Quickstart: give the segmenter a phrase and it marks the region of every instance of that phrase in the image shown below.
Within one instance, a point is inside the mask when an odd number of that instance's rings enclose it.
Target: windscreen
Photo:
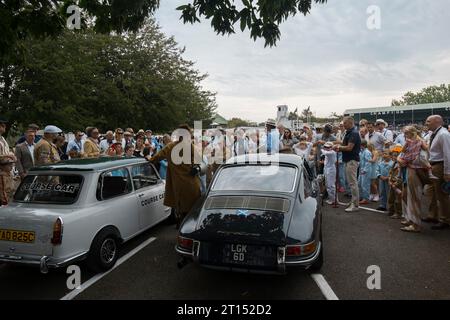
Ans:
[[[223,168],[219,173],[212,190],[216,191],[239,190],[243,190],[281,192],[290,192],[294,191],[297,172],[296,167],[282,166],[243,165]]]
[[[78,197],[83,179],[81,175],[29,175],[24,178],[15,195],[14,200],[19,202],[36,203],[43,203],[66,204],[74,203]]]

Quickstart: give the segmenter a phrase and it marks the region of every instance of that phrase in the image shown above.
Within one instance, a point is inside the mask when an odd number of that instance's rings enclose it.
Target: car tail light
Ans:
[[[55,222],[53,226],[53,236],[51,240],[51,243],[54,245],[59,245],[62,243],[63,231],[63,223],[61,218],[58,218]]]
[[[298,246],[287,246],[286,249],[286,256],[300,256],[301,254],[301,248],[298,244]]]
[[[191,239],[179,236],[178,237],[178,246],[183,250],[189,251],[191,252],[193,248],[193,240]]]
[[[317,247],[316,242],[312,242],[304,245],[297,245],[287,246],[286,249],[286,256],[307,256],[315,252]]]

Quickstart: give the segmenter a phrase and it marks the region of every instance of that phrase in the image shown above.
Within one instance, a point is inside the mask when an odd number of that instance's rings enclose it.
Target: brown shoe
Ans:
[[[407,226],[400,229],[401,230],[405,232],[415,233],[419,233],[421,232],[420,228],[415,226],[413,224],[408,226]]]
[[[410,226],[412,223],[410,221],[406,220],[402,220],[400,223],[405,226]]]
[[[395,214],[389,217],[392,219],[396,219],[397,220],[402,218],[401,215]]]

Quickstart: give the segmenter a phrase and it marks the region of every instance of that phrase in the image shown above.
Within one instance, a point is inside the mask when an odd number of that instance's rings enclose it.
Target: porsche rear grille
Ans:
[[[290,201],[286,199],[266,197],[248,196],[219,196],[215,197],[211,197],[207,199],[205,205],[205,209],[209,210],[212,209],[245,209],[254,210],[271,211],[287,213],[290,206]]]

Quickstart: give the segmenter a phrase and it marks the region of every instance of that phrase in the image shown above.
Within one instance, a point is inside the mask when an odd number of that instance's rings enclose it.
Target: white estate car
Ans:
[[[41,272],[46,273],[48,269],[66,266],[80,260],[87,259],[88,266],[97,271],[107,270],[113,266],[117,259],[120,244],[134,237],[170,216],[170,208],[163,206],[165,183],[160,178],[155,167],[144,159],[132,158],[106,158],[73,160],[52,165],[33,168],[24,179],[15,194],[14,199],[8,206],[0,207],[0,261],[8,263],[35,264],[40,267]]]

